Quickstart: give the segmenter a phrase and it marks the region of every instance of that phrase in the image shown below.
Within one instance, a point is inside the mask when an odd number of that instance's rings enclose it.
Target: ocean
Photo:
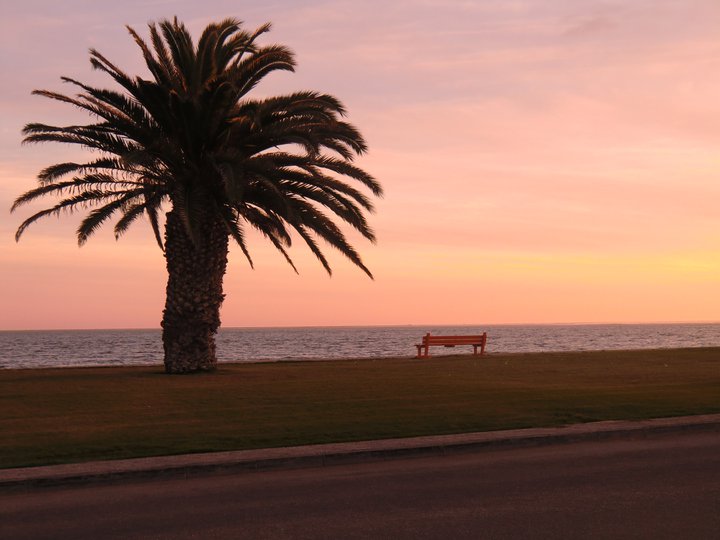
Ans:
[[[627,324],[547,325],[421,326],[246,328],[222,328],[217,337],[218,361],[223,362],[288,361],[292,360],[403,357],[413,357],[417,351],[414,346],[427,331],[436,334],[471,334],[488,333],[487,352],[525,352],[695,347],[720,347],[720,323],[707,324]],[[137,330],[65,330],[43,331],[0,331],[0,369],[90,366],[156,365],[162,363],[163,356],[160,329],[141,329]],[[472,352],[470,346],[451,349],[436,348],[430,353],[436,355]]]

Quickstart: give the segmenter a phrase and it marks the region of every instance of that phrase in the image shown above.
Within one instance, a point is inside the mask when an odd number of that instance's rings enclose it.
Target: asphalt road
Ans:
[[[46,488],[0,493],[0,539],[31,539],[322,538],[335,539],[360,538],[523,539],[527,538],[720,539],[720,433],[675,434],[635,440],[592,442],[447,455],[443,457],[405,459],[318,468],[271,471]]]

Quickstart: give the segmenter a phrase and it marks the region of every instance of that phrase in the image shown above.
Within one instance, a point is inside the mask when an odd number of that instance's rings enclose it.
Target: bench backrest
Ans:
[[[422,339],[423,345],[480,345],[486,343],[487,335],[488,334],[484,333],[480,335],[447,336],[434,336],[430,334],[426,334]]]

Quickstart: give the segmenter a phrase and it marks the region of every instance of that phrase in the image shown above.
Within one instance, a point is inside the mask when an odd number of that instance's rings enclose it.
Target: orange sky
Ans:
[[[370,143],[370,153],[359,162],[382,182],[387,192],[372,219],[380,241],[376,247],[357,239],[357,245],[377,279],[373,281],[332,253],[335,272],[331,279],[299,244],[293,251],[301,273],[298,277],[277,253],[255,237],[250,245],[257,268],[251,271],[237,250],[232,250],[222,317],[224,326],[720,321],[720,4],[716,0],[552,1],[298,1],[250,2],[210,1],[46,2],[29,0],[3,9],[0,19],[1,65],[0,101],[0,329],[158,327],[164,300],[165,264],[148,228],[140,225],[116,243],[109,228],[78,249],[73,234],[79,218],[72,216],[31,227],[18,245],[13,240],[14,230],[34,207],[8,214],[12,199],[35,184],[34,176],[42,167],[78,154],[76,149],[52,145],[20,147],[20,130],[26,122],[74,123],[87,121],[82,115],[57,103],[28,95],[36,88],[63,90],[60,74],[103,85],[107,82],[90,68],[86,49],[95,47],[132,73],[142,70],[138,51],[122,27],[127,23],[142,31],[146,21],[177,14],[197,34],[208,21],[235,15],[254,27],[270,19],[275,26],[266,41],[287,44],[297,52],[298,73],[272,75],[258,91],[263,95],[310,88],[339,96]]]

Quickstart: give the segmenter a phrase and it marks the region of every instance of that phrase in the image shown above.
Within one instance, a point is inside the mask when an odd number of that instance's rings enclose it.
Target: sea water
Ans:
[[[488,333],[488,352],[522,352],[603,350],[720,346],[720,323],[709,324],[641,324],[540,325],[421,326],[247,328],[222,328],[217,335],[217,354],[219,362],[287,361],[291,360],[404,357],[416,355],[415,345],[425,333],[453,335]],[[161,364],[163,356],[160,329],[142,329],[138,330],[65,330],[43,331],[0,331],[0,369],[87,366],[148,365]],[[434,348],[432,355],[471,352],[470,347],[452,349]]]

